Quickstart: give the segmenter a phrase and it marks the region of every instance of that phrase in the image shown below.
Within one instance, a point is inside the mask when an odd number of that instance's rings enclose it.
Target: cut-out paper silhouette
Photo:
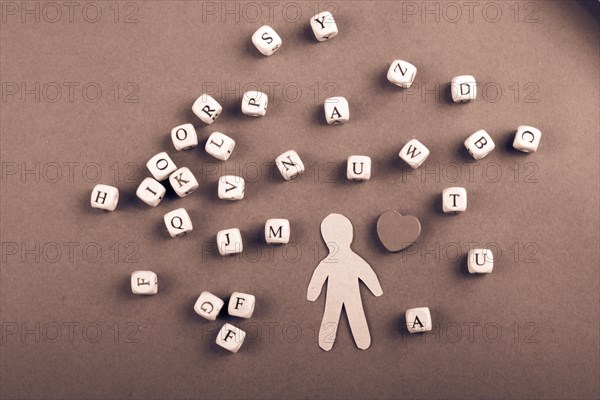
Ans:
[[[329,255],[319,263],[312,276],[307,293],[307,299],[314,302],[320,295],[323,286],[327,280],[327,291],[324,314],[319,333],[319,345],[323,350],[328,351],[333,347],[335,340],[342,310],[344,307],[354,340],[358,348],[365,350],[371,345],[371,339],[368,326],[361,299],[359,281],[362,281],[375,296],[381,296],[383,292],[376,274],[367,262],[351,250],[351,245],[353,238],[353,227],[351,221],[341,214],[330,214],[321,222],[321,230],[322,236],[329,249]]]

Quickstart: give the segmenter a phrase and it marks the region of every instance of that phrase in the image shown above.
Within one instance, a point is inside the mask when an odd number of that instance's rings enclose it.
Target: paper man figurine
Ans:
[[[316,268],[309,284],[307,295],[308,301],[315,301],[320,295],[323,285],[327,279],[327,294],[323,318],[319,333],[319,345],[323,350],[328,351],[332,348],[335,340],[342,309],[344,307],[355,342],[358,348],[365,350],[371,345],[371,339],[360,295],[359,280],[363,282],[375,296],[381,296],[383,292],[377,277],[375,273],[367,262],[351,250],[351,245],[353,238],[353,227],[351,221],[341,214],[330,214],[321,222],[321,230],[322,236],[329,249],[329,254]]]

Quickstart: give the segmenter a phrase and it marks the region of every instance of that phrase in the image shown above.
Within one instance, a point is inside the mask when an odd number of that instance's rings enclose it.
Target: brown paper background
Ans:
[[[0,31],[1,81],[44,85],[57,81],[64,89],[60,101],[16,95],[1,101],[1,155],[3,168],[19,167],[17,175],[4,175],[1,184],[1,305],[2,335],[0,378],[2,398],[309,398],[599,398],[599,138],[598,20],[589,12],[598,4],[551,1],[519,4],[519,22],[514,22],[513,2],[492,2],[503,11],[499,22],[487,22],[481,12],[488,2],[479,2],[472,23],[465,14],[455,23],[429,16],[407,15],[403,2],[333,2],[340,35],[327,43],[316,43],[308,27],[308,18],[326,3],[296,3],[285,19],[279,1],[270,20],[268,4],[257,2],[262,15],[253,22],[245,3],[229,3],[234,15],[206,15],[207,2],[137,2],[136,23],[123,23],[123,17],[136,8],[119,2],[119,22],[114,22],[113,2],[96,2],[103,14],[95,24],[82,19],[82,2],[70,24],[66,13],[55,23],[4,14]],[[364,287],[362,292],[373,341],[367,352],[355,348],[344,316],[333,351],[324,353],[314,337],[323,310],[324,296],[313,304],[304,299],[312,271],[326,251],[319,232],[320,220],[333,211],[349,216],[355,226],[354,250],[373,265],[385,294],[376,299]],[[171,194],[154,210],[134,198],[137,185],[147,174],[144,164],[153,154],[166,149],[178,165],[190,167],[201,182],[200,190],[183,200]],[[424,229],[417,248],[403,254],[386,254],[374,234],[377,217],[388,208],[419,217]],[[193,314],[194,300],[205,289],[225,298],[235,290],[256,295],[257,308],[251,321],[223,317],[211,323]],[[241,93],[235,82],[269,84],[274,88],[266,118],[252,119],[238,112]],[[443,86],[458,74],[471,74],[491,89],[471,105],[449,104]],[[384,79],[393,58],[407,59],[418,67],[415,86],[441,95],[407,96]],[[91,162],[102,171],[100,182],[118,186],[122,197],[115,213],[103,213],[88,206],[94,169],[81,172]],[[495,243],[502,251],[490,276],[472,277],[466,273],[466,252],[470,243]],[[204,126],[191,112],[191,104],[207,84],[234,92],[214,94],[226,110],[212,126]],[[219,229],[240,227],[248,250],[239,259],[204,255]],[[259,165],[261,176],[248,181],[245,200],[228,204],[216,198],[216,181],[228,169],[251,178]],[[322,116],[322,100],[330,93],[328,83],[350,102],[351,122],[342,126],[326,126]],[[291,220],[293,244],[284,249],[267,247],[260,239],[265,220],[274,216]],[[286,150],[296,149],[308,167],[304,178],[291,184],[273,174],[275,157]],[[402,327],[405,309],[428,305],[432,313],[435,333],[409,337]],[[475,165],[461,145],[466,136],[483,127],[498,144],[492,154]],[[228,163],[220,164],[203,151],[204,140],[216,129],[232,136],[238,144]],[[411,174],[397,158],[397,151],[414,135],[432,152],[421,170]],[[247,329],[248,340],[234,356],[213,345],[215,333],[225,321]],[[262,57],[249,42],[252,32],[266,22],[283,37],[283,47],[272,57]],[[511,150],[513,132],[519,124],[532,124],[544,132],[538,153],[526,155]],[[128,275],[135,269],[151,269],[159,275],[159,295],[142,298],[129,294]],[[169,239],[161,215],[184,206],[193,218],[194,232],[184,238]],[[194,151],[176,153],[169,139],[171,127],[193,121],[203,143]],[[467,212],[456,217],[441,214],[441,191],[447,186],[464,186],[470,195]],[[355,153],[373,157],[373,179],[360,185],[345,180],[345,159]],[[80,89],[69,102],[64,82],[97,83],[103,91],[97,103],[84,100]],[[39,262],[30,254],[7,254],[8,245],[40,246]],[[98,263],[85,260],[80,250],[91,243],[103,252]],[[128,81],[138,86],[137,103],[123,103]],[[59,243],[63,253],[55,263],[41,249],[51,250],[52,243]],[[128,242],[137,245],[133,263],[124,261]],[[61,165],[62,178],[50,183],[52,163]],[[128,162],[139,166],[132,179],[126,179]],[[38,164],[41,178],[21,173]],[[77,243],[72,261],[67,253],[66,242]],[[68,179],[65,163],[75,163],[73,179]],[[116,241],[120,250],[117,263],[109,246]],[[111,87],[116,81],[122,92],[117,103]],[[453,183],[449,178],[457,166],[463,175]],[[493,103],[493,87],[501,87],[502,95]],[[522,21],[534,9],[537,22]],[[51,340],[58,324],[62,333],[54,344]],[[21,335],[23,325],[40,333]],[[133,325],[135,344],[125,340]],[[298,8],[302,13],[299,22],[290,22]],[[298,101],[292,101],[296,87],[302,89]],[[114,179],[114,163],[120,167],[119,180]],[[66,324],[75,326],[72,342]],[[97,325],[103,332],[91,343]]]

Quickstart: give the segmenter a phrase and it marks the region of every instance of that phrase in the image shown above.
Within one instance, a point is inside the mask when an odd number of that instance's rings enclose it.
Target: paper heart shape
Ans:
[[[416,217],[407,215],[403,216],[398,211],[385,211],[379,218],[377,222],[377,232],[380,240],[385,248],[391,252],[398,252],[412,245],[418,238],[421,232],[421,225],[419,221]]]

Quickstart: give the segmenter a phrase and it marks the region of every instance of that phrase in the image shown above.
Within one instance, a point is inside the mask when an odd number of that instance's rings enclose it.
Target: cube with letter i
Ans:
[[[290,239],[290,222],[286,219],[270,219],[266,221],[265,228],[265,239],[267,243],[272,244],[287,244]]]
[[[160,203],[164,196],[166,192],[166,188],[159,182],[153,178],[147,177],[142,182],[138,187],[136,191],[136,196],[148,205],[152,207],[156,207]]]

